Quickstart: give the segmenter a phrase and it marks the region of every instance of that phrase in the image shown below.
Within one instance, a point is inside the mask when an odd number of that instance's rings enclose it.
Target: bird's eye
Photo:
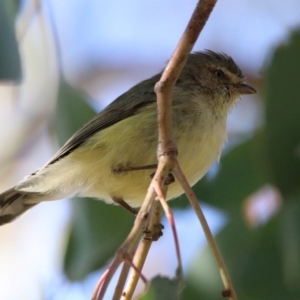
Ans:
[[[220,79],[224,77],[224,75],[223,71],[219,70],[215,71],[215,76]]]

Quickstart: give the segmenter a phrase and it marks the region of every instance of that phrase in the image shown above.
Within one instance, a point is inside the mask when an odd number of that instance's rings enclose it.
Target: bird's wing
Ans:
[[[90,137],[96,133],[112,125],[137,113],[145,106],[156,101],[154,90],[154,84],[159,80],[160,74],[158,74],[153,77],[138,84],[125,93],[120,96],[109,105],[82,128],[74,134],[58,152],[53,157],[48,164],[52,164],[70,153],[82,144]]]

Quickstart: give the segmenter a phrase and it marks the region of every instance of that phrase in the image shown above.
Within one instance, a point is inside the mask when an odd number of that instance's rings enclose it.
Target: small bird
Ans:
[[[97,198],[109,203],[113,203],[121,205],[133,212],[135,207],[141,206],[157,162],[156,153],[158,139],[156,97],[153,86],[162,77],[160,73],[150,78],[141,82],[130,89],[116,99],[81,129],[75,133],[44,167],[29,176],[12,188],[0,194],[0,225],[6,224],[39,202],[76,196]],[[254,88],[244,83],[244,78],[240,69],[231,57],[225,54],[207,50],[190,54],[186,64],[175,85],[172,96],[173,102],[172,118],[173,122],[173,134],[179,152],[178,159],[184,173],[190,184],[193,185],[202,178],[214,162],[219,159],[227,134],[226,129],[227,115],[242,95],[256,93]],[[168,200],[180,196],[183,192],[178,182],[174,182],[169,186],[167,196]]]

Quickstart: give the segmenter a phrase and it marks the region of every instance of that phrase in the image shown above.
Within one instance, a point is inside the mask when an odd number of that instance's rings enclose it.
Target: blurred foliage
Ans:
[[[19,0],[2,0],[3,6],[4,4],[4,10],[5,8],[10,18],[13,19],[16,17],[19,12],[21,8],[21,1]],[[24,4],[23,2],[22,4]]]
[[[240,299],[247,300],[283,299],[300,300],[300,120],[300,31],[291,36],[290,41],[276,50],[265,74],[263,95],[265,102],[265,122],[263,127],[253,133],[252,137],[238,145],[222,157],[218,174],[213,178],[205,178],[195,185],[194,189],[198,197],[210,204],[227,212],[229,216],[228,225],[217,235],[217,241]],[[74,199],[72,202],[73,214],[64,262],[64,270],[71,280],[78,281],[83,279],[92,272],[104,266],[125,238],[135,219],[122,208],[87,199]],[[186,286],[180,298],[185,300],[212,299],[222,299],[221,292],[223,288],[218,270],[210,250],[206,248],[194,257],[186,279]],[[13,21],[19,9],[20,1],[10,0],[0,1],[0,81],[19,81],[21,77],[21,61],[15,34]],[[96,114],[87,103],[86,97],[63,82],[60,89],[55,122],[59,139],[62,144],[78,129]],[[244,217],[245,199],[267,184],[271,184],[278,189],[282,197],[282,204],[278,213],[265,223],[251,228]],[[175,280],[156,276],[152,281],[148,293],[140,299],[179,299],[178,295],[181,290],[181,284]],[[185,209],[189,204],[184,196],[172,201],[171,205]]]
[[[100,201],[94,201],[90,199],[80,198],[72,199],[73,215],[69,240],[66,251],[64,266],[65,272],[70,279],[75,281],[82,280],[87,274],[100,268],[110,259],[117,248],[123,241],[133,224],[134,218],[135,217],[125,212],[123,208],[105,204]],[[67,139],[95,115],[94,111],[87,103],[83,95],[69,86],[64,82],[60,88],[57,106],[56,122],[55,122],[60,143],[65,143]]]
[[[235,285],[239,298],[244,300],[285,299],[293,300],[300,299],[300,201],[300,87],[299,83],[300,73],[300,32],[294,34],[288,44],[280,47],[275,51],[272,62],[268,69],[265,79],[266,118],[264,127],[249,140],[235,148],[221,160],[221,166],[219,174],[211,181],[205,179],[196,185],[196,193],[208,202],[227,210],[230,215],[229,223],[217,237],[217,241]],[[281,211],[264,225],[254,228],[247,226],[242,213],[242,205],[244,199],[268,182],[272,184],[278,188],[283,198]],[[202,266],[209,265],[210,270],[215,264],[210,252],[207,248],[203,253],[199,253],[187,278],[187,287],[184,291],[182,299],[222,299],[221,294],[222,285],[218,276],[218,270],[206,273]]]
[[[268,161],[270,165],[273,182],[278,186],[284,195],[288,195],[294,192],[299,192],[300,188],[300,127],[300,116],[299,112],[300,94],[300,87],[299,83],[300,73],[299,55],[300,51],[300,35],[298,32],[291,40],[289,46],[282,46],[275,52],[274,61],[267,74],[266,91],[267,95],[266,118],[266,136]]]
[[[18,46],[16,39],[13,21],[14,14],[17,10],[17,4],[13,1],[1,1],[0,4],[0,81],[21,81],[21,61]]]
[[[300,217],[300,119],[299,115],[300,109],[300,33],[295,33],[288,44],[277,49],[265,75],[265,126],[254,132],[252,137],[234,148],[221,159],[219,173],[212,179],[205,178],[195,185],[197,196],[210,204],[227,212],[229,216],[229,222],[219,234],[217,240],[240,299],[247,300],[283,299],[300,300]],[[77,200],[73,201],[74,214],[65,259],[65,270],[71,280],[79,280],[98,268],[103,267],[129,232],[133,218],[122,209],[89,200]],[[222,283],[211,252],[207,248],[195,257],[187,276],[186,284],[181,299],[222,299]],[[246,198],[267,184],[271,184],[279,190],[283,199],[280,211],[265,224],[255,227],[249,227],[243,213]],[[63,141],[94,114],[78,93],[63,85],[61,89],[58,107],[58,132],[63,135]],[[156,277],[148,293],[141,299],[158,299],[157,294],[176,292],[178,285],[169,279]],[[182,202],[185,197],[181,197],[178,203]],[[170,299],[176,298],[173,293]],[[161,299],[169,299],[167,295]],[[177,199],[171,205],[176,205]],[[169,282],[165,286],[164,281]]]
[[[179,300],[180,296],[183,286],[182,282],[180,282],[180,280],[176,278],[172,279],[170,279],[167,277],[157,276],[151,280],[150,286],[145,295],[142,296],[138,299],[143,300]]]

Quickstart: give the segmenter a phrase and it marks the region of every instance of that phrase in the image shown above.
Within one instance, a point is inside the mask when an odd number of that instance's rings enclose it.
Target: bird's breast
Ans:
[[[151,175],[156,169],[115,173],[114,168],[138,167],[156,164],[157,135],[156,110],[150,107],[148,112],[130,117],[97,134],[80,150],[73,153],[70,158],[80,161],[82,166],[81,176],[84,180],[83,188],[80,195],[99,198],[111,203],[111,197],[117,197],[122,198],[129,204],[136,207],[141,205],[151,180]],[[219,158],[226,136],[226,120],[219,120],[215,123],[208,114],[195,114],[182,116],[174,120],[174,135],[179,153],[179,162],[190,184],[193,185],[203,177],[210,167]],[[179,183],[175,181],[168,188],[168,200],[183,193]],[[177,113],[181,111],[177,109]]]
[[[214,163],[214,162],[218,160],[221,154],[222,149],[226,139],[226,126],[223,121],[218,123],[204,122],[199,126],[191,127],[188,132],[180,137],[177,142],[179,152],[178,159],[184,173],[191,185],[193,185],[203,177]]]

